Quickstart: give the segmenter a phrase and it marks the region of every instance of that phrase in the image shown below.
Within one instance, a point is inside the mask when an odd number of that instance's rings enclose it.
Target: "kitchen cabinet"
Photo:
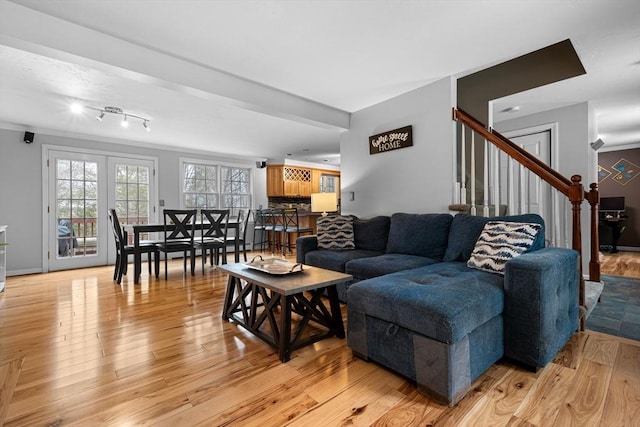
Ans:
[[[336,183],[339,183],[340,174],[338,171],[297,167],[298,166],[278,165],[267,165],[267,197],[291,197],[310,198],[312,193],[317,193],[322,191],[322,184],[329,178],[333,178],[337,179]],[[336,191],[339,192],[339,184],[336,185]]]
[[[267,165],[267,195],[270,197],[310,197],[312,190],[312,176],[311,169],[281,165]]]
[[[283,197],[284,195],[283,166],[277,166],[267,165],[267,197]]]

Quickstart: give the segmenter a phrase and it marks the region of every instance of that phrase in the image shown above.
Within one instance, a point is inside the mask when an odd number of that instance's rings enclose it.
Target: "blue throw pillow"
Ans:
[[[446,249],[450,226],[453,218],[450,214],[420,214],[396,213],[392,215],[387,246],[386,253],[413,255],[432,258],[441,261]]]
[[[387,244],[390,224],[390,217],[386,216],[379,216],[369,219],[362,219],[354,218],[353,224],[354,232],[355,247],[359,249],[384,252]]]
[[[541,227],[540,224],[530,223],[523,223],[499,221],[490,221],[484,227],[476,243],[473,251],[466,266],[493,273],[504,274],[505,264],[510,260],[524,253],[531,248]]]
[[[457,214],[453,219],[449,234],[447,248],[443,259],[445,262],[456,261],[461,261],[466,262],[470,257],[476,243],[485,225],[491,221],[501,221],[531,223],[541,224],[541,228],[532,246],[529,250],[531,251],[540,249],[545,247],[545,243],[544,220],[538,214],[526,214],[495,217],[485,217],[467,214]]]

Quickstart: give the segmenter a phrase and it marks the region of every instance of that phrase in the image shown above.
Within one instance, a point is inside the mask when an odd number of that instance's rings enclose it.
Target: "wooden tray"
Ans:
[[[303,271],[303,264],[299,263],[291,263],[280,259],[274,258],[263,259],[261,255],[258,255],[249,262],[244,264],[249,268],[275,275],[284,275]]]

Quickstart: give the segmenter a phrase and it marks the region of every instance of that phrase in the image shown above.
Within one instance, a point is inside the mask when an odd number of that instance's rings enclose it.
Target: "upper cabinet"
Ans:
[[[312,170],[307,168],[295,167],[284,165],[268,165],[267,176],[267,195],[270,197],[310,197],[312,190]]]
[[[338,177],[340,176],[339,172],[285,165],[267,165],[267,197],[295,197],[310,198],[312,193],[316,193],[321,191],[321,187],[328,175]]]

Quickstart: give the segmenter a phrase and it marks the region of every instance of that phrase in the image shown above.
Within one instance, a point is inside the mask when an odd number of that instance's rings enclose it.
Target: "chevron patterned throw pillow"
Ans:
[[[322,249],[341,250],[348,250],[355,249],[353,225],[353,218],[349,216],[333,215],[334,216],[319,217],[317,221],[317,234],[318,248]]]
[[[486,224],[476,243],[470,258],[466,266],[493,273],[504,274],[506,262],[526,252],[532,245],[535,240],[537,234],[541,228],[540,224],[530,223],[504,222],[492,221]]]

